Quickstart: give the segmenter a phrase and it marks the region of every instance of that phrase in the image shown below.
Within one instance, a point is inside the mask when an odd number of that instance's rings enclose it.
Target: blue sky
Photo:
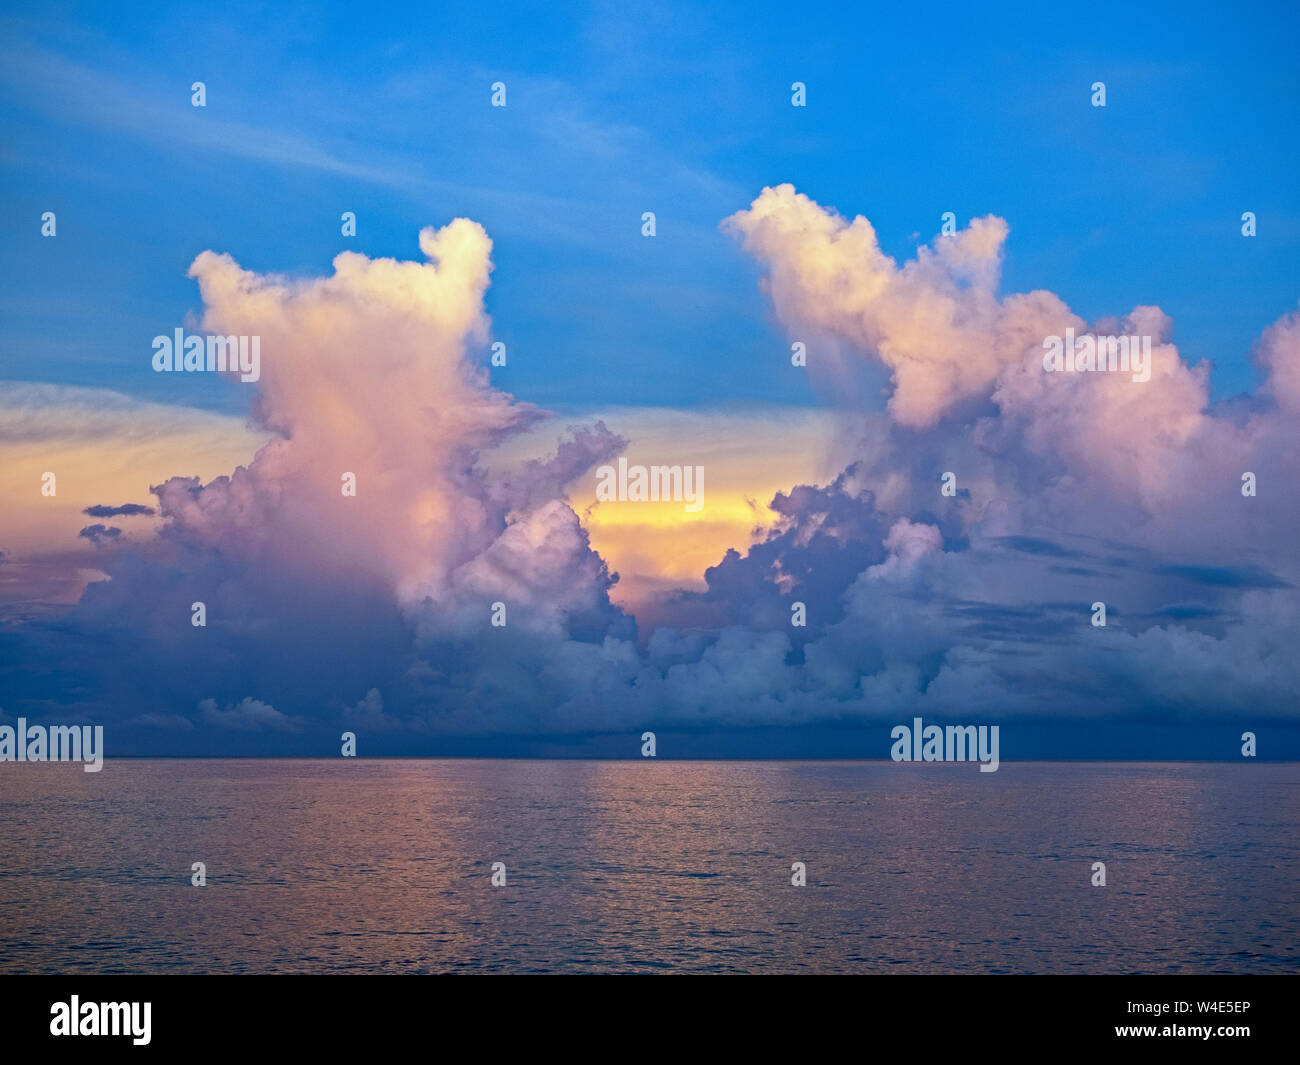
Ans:
[[[1300,471],[1300,68],[1295,4],[849,5],[471,5],[9,5],[0,17],[0,179],[6,192],[0,246],[0,488],[9,509],[0,542],[0,717],[105,718],[141,752],[330,753],[344,723],[367,729],[375,753],[615,753],[645,726],[685,736],[678,753],[870,753],[895,717],[978,714],[1024,727],[1004,743],[1015,754],[1231,757],[1243,727],[1284,729],[1296,753],[1296,476]],[[1042,372],[1024,354],[1044,337],[1148,309],[1124,328],[1156,339],[1150,385]],[[210,374],[154,374],[151,340],[203,315],[232,334],[266,336],[265,378],[254,388]],[[591,470],[629,452],[641,461],[707,466],[709,501],[699,515],[598,500]],[[790,366],[791,337],[817,338],[808,374]],[[507,343],[508,365],[475,376],[494,339]],[[496,599],[510,602],[509,634],[484,627]],[[33,487],[55,465],[64,479],[56,502]],[[343,502],[338,471],[358,470],[364,491]],[[212,607],[207,631],[189,626],[194,598]],[[1109,628],[1088,623],[1094,600],[1108,603]],[[804,632],[789,621],[796,597],[812,618]],[[42,212],[57,213],[57,239],[40,236]],[[356,212],[357,236],[340,234],[342,212]],[[791,107],[791,83],[806,85],[807,107]],[[960,232],[935,240],[949,210]],[[950,469],[961,491],[938,493]]]
[[[361,13],[352,5],[169,5],[159,14],[127,5],[17,5],[4,18],[3,122],[5,127],[4,377],[105,386],[156,399],[161,386],[139,353],[197,302],[184,270],[197,252],[212,247],[259,271],[319,273],[342,248],[408,258],[416,228],[464,214],[481,222],[497,242],[488,309],[514,356],[498,384],[559,411],[627,404],[809,403],[813,396],[784,370],[784,343],[755,289],[756,269],[716,227],[768,185],[788,181],[820,203],[872,218],[884,249],[901,261],[934,236],[947,209],[961,222],[991,212],[1010,222],[1003,291],[1050,288],[1087,320],[1155,303],[1172,316],[1185,358],[1214,360],[1213,395],[1233,395],[1255,383],[1247,355],[1261,329],[1293,305],[1300,271],[1300,157],[1294,132],[1300,86],[1295,5],[1077,4],[1046,11],[1039,5],[909,5],[904,9],[758,4],[713,11],[660,5],[402,5]],[[186,403],[233,410],[244,397],[218,382],[193,381]],[[36,219],[50,208],[58,214],[60,240],[42,241]],[[1259,237],[1240,238],[1241,211],[1257,212]],[[356,239],[338,234],[343,209],[359,213]],[[789,107],[790,83],[808,84],[808,108]],[[508,107],[489,108],[489,84],[506,82]],[[640,237],[643,210],[657,212],[658,239]],[[190,107],[190,83],[207,83],[208,108]],[[1107,108],[1089,107],[1090,84],[1107,82]]]

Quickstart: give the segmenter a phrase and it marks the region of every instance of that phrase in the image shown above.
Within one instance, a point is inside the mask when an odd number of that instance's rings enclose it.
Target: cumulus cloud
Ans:
[[[260,424],[275,434],[250,465],[206,485],[176,477],[156,489],[169,537],[291,567],[365,573],[406,597],[440,591],[450,570],[485,547],[501,529],[471,471],[473,452],[538,419],[538,411],[489,386],[485,373],[465,358],[466,345],[486,339],[487,322],[481,303],[490,272],[490,240],[479,225],[461,218],[440,230],[424,229],[419,238],[426,262],[401,262],[344,252],[335,259],[333,276],[303,281],[261,276],[240,268],[231,257],[205,251],[190,268],[205,302],[202,327],[221,334],[261,336],[262,370],[256,415]],[[341,495],[342,477],[349,472],[357,481],[356,498]]]
[[[722,223],[764,265],[764,286],[790,335],[818,329],[851,355],[836,372],[852,373],[852,359],[880,363],[893,375],[886,417],[872,420],[853,471],[885,516],[897,518],[884,544],[890,557],[865,569],[845,594],[846,614],[804,651],[809,667],[841,682],[856,676],[876,706],[981,701],[1007,711],[1050,690],[1053,681],[1089,697],[1053,697],[1057,708],[1194,714],[1242,709],[1283,714],[1300,674],[1272,656],[1278,628],[1295,622],[1286,595],[1297,576],[1292,531],[1300,515],[1295,494],[1283,489],[1298,469],[1300,317],[1292,313],[1265,331],[1255,357],[1266,375],[1262,403],[1216,412],[1209,403],[1209,362],[1189,367],[1171,341],[1172,323],[1158,308],[1145,306],[1089,326],[1051,293],[999,296],[996,289],[1008,226],[999,218],[978,219],[899,266],[883,252],[867,219],[845,220],[787,185],[764,190],[751,206]],[[1080,336],[1140,335],[1152,340],[1151,380],[1136,383],[1128,373],[1044,373],[1043,341],[1071,329]],[[1083,605],[1097,599],[1110,601],[1114,619],[1105,644],[1077,626]],[[945,499],[937,489],[944,472],[954,473],[961,491]],[[1271,487],[1251,497],[1240,490],[1247,472]],[[1254,662],[1250,678],[1235,677],[1233,661]],[[796,521],[791,529],[816,530],[816,516]],[[1201,684],[1175,681],[1184,666]]]
[[[572,427],[551,456],[495,478],[480,465],[481,454],[542,421],[545,413],[495,388],[471,354],[489,338],[483,299],[492,267],[490,241],[480,225],[460,219],[419,235],[425,262],[401,262],[343,253],[327,277],[294,280],[246,271],[230,257],[205,251],[190,267],[204,302],[201,328],[218,334],[260,336],[261,374],[254,412],[255,426],[270,438],[249,463],[215,479],[174,475],[154,487],[161,522],[156,536],[103,563],[111,579],[85,597],[65,629],[31,634],[55,658],[102,629],[93,657],[107,674],[97,688],[104,701],[133,705],[137,722],[162,720],[195,684],[221,685],[200,707],[198,722],[226,729],[284,729],[283,720],[355,717],[386,727],[400,716],[386,713],[379,685],[391,686],[397,710],[431,728],[455,707],[428,678],[448,675],[446,655],[461,656],[466,669],[489,672],[501,650],[489,644],[494,603],[509,610],[510,638],[543,640],[547,655],[569,640],[633,639],[636,627],[607,597],[617,577],[594,551],[576,514],[561,497],[565,484],[627,443],[602,424]],[[111,663],[125,655],[166,664],[143,705]],[[82,533],[99,544],[118,533],[101,524]],[[204,602],[208,624],[190,626],[191,603]],[[499,693],[499,711],[529,689]],[[258,700],[242,699],[236,686],[258,690]]]
[[[388,732],[400,730],[403,724],[401,720],[384,712],[383,696],[377,688],[371,688],[364,697],[344,713],[344,721],[348,724],[367,731]]]
[[[221,709],[215,699],[204,699],[199,704],[199,710],[204,722],[218,728],[242,731],[265,731],[294,732],[299,731],[301,726],[270,705],[247,696],[238,703]]]
[[[1256,352],[1257,361],[1267,376],[1266,393],[1287,411],[1300,411],[1300,309],[1285,316],[1265,331]]]
[[[843,340],[883,363],[892,372],[894,388],[888,407],[899,424],[926,429],[960,402],[984,396],[1006,361],[1042,337],[1045,325],[1069,325],[1072,319],[1059,299],[1044,291],[1000,301],[996,294],[1008,224],[993,216],[972,220],[967,228],[918,250],[917,258],[900,267],[882,251],[873,225],[861,215],[849,222],[786,185],[765,189],[747,210],[731,215],[721,225],[768,269],[766,286],[779,320],[795,333],[808,328]]]
[[[900,267],[881,253],[874,230],[864,217],[849,222],[786,185],[764,190],[749,208],[723,221],[768,271],[764,283],[780,319],[792,332],[809,323],[845,346],[857,361],[880,362],[894,374],[887,420],[864,451],[865,469],[879,498],[903,511],[932,503],[934,479],[943,471],[960,471],[964,527],[1000,519],[1011,533],[1042,524],[1102,535],[1117,528],[1154,546],[1177,540],[1210,550],[1244,522],[1251,547],[1267,538],[1275,549],[1286,520],[1287,492],[1260,493],[1247,510],[1240,503],[1241,474],[1249,470],[1281,485],[1300,457],[1294,430],[1300,359],[1300,315],[1290,314],[1266,330],[1255,357],[1267,374],[1263,392],[1276,403],[1238,417],[1220,416],[1210,408],[1208,361],[1190,367],[1170,340],[1173,324],[1159,308],[1146,306],[1088,325],[1051,292],[998,296],[996,288],[1008,225],[998,218],[977,219]],[[1136,383],[1127,373],[1045,373],[1043,340],[1069,330],[1080,336],[1134,335],[1152,338],[1151,380]]]
[[[1190,720],[1293,717],[1300,665],[1288,649],[1300,635],[1293,529],[1300,517],[1291,484],[1300,461],[1300,319],[1292,314],[1265,331],[1255,356],[1266,377],[1259,395],[1218,410],[1209,402],[1209,363],[1186,364],[1164,312],[1146,305],[1089,325],[1050,292],[1001,295],[999,275],[1009,228],[1000,218],[980,218],[901,265],[884,255],[867,219],[848,220],[781,185],[723,223],[761,263],[776,316],[796,337],[811,329],[836,351],[835,375],[876,364],[893,378],[888,409],[856,418],[839,475],[775,492],[753,541],[720,554],[697,586],[660,597],[651,630],[610,602],[617,580],[567,496],[576,477],[636,443],[604,422],[573,425],[548,456],[497,470],[484,457],[540,428],[546,414],[495,388],[472,354],[490,338],[483,300],[492,268],[488,235],[467,219],[420,233],[421,262],[339,255],[327,278],[290,279],[254,273],[211,251],[194,260],[208,331],[263,338],[255,427],[270,439],[250,462],[216,478],[173,476],[157,485],[159,533],[104,554],[107,574],[57,626],[31,627],[18,660],[79,663],[65,675],[15,673],[16,704],[133,706],[134,722],[185,734],[183,725],[336,742],[339,724],[416,743],[430,736],[528,735],[881,721],[907,714]],[[1079,334],[1141,333],[1153,338],[1150,381],[1119,374],[1044,373],[1041,342],[1070,328]],[[127,658],[159,664],[143,687],[116,666]],[[1092,602],[1108,604],[1107,628],[1090,625]],[[207,627],[189,625],[192,602],[206,603]],[[1258,477],[1258,495],[1241,494],[1245,471]],[[356,477],[355,497],[339,490],[345,473]],[[196,692],[213,693],[188,717]]]

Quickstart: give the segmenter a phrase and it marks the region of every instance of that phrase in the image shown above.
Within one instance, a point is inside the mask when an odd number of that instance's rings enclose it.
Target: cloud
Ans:
[[[1300,411],[1290,385],[1300,354],[1293,315],[1267,330],[1255,354],[1266,374],[1259,396],[1219,410],[1208,404],[1208,363],[1190,368],[1170,340],[1173,324],[1155,307],[1087,325],[1051,293],[998,294],[1006,224],[981,219],[900,267],[882,254],[870,222],[843,219],[783,185],[724,223],[763,261],[776,315],[794,331],[812,327],[839,352],[829,370],[850,376],[874,360],[893,376],[889,409],[838,422],[839,473],[785,482],[693,585],[657,597],[649,626],[612,603],[619,576],[592,543],[602,524],[580,493],[590,467],[640,444],[614,417],[573,425],[541,456],[516,450],[548,430],[547,414],[497,389],[470,353],[491,337],[483,300],[493,267],[488,234],[465,218],[420,233],[421,262],[339,255],[328,277],[291,279],[244,270],[231,257],[206,251],[194,261],[208,331],[263,338],[255,427],[266,441],[253,458],[216,477],[171,476],[156,484],[158,533],[104,555],[106,573],[57,624],[28,624],[3,660],[42,663],[40,671],[10,666],[14,704],[132,706],[131,721],[160,723],[205,692],[195,732],[265,729],[276,743],[336,743],[340,724],[412,750],[436,737],[527,736],[877,722],[918,714],[961,720],[1294,721],[1300,664],[1288,650],[1300,636],[1294,539]],[[1042,336],[1068,329],[1150,334],[1154,361],[1149,382],[1115,374],[1045,374]],[[139,657],[163,664],[143,686],[118,667]],[[207,627],[190,625],[192,602],[205,602]],[[1107,627],[1091,624],[1095,601],[1107,603]],[[1241,494],[1244,471],[1257,475],[1257,495]]]
[[[118,506],[106,505],[94,505],[84,508],[82,513],[88,516],[104,518],[123,516],[153,516],[155,512],[154,508],[141,504],[130,503]]]
[[[1279,490],[1296,472],[1300,324],[1293,313],[1266,330],[1257,351],[1267,402],[1216,412],[1209,407],[1209,363],[1189,367],[1169,339],[1173,323],[1156,307],[1142,307],[1089,327],[1050,292],[1002,297],[996,292],[1007,227],[999,218],[978,219],[901,267],[881,252],[873,227],[861,216],[850,222],[782,185],[722,223],[765,267],[763,286],[792,339],[817,333],[846,357],[828,360],[835,388],[862,363],[878,362],[892,374],[887,417],[869,425],[859,457],[842,475],[866,490],[890,533],[880,541],[889,556],[864,568],[838,602],[812,596],[829,622],[800,648],[806,667],[794,703],[824,681],[824,702],[863,714],[925,707],[1011,713],[1046,699],[1060,713],[1294,715],[1287,691],[1300,681],[1300,671],[1272,656],[1279,630],[1294,632],[1295,610],[1284,597],[1297,576],[1290,531],[1300,517],[1293,493]],[[1049,374],[1042,371],[1042,341],[1069,328],[1079,334],[1151,336],[1152,378],[1139,384],[1126,374]],[[786,586],[791,599],[810,597],[812,587],[787,575],[795,545],[819,533],[821,515],[796,513],[779,536],[723,563],[743,580],[751,602],[759,582]],[[1102,642],[1086,623],[1088,603],[1108,601],[1112,622]],[[1240,492],[1246,470],[1272,486],[1254,497]],[[961,490],[947,499],[937,492],[943,472],[954,472]],[[1250,679],[1235,674],[1234,660],[1258,664]],[[1047,565],[1061,558],[1087,559],[1089,566]],[[1200,679],[1194,686],[1179,679],[1183,668]]]
[[[1300,411],[1300,309],[1283,317],[1265,331],[1255,353],[1256,361],[1268,377],[1264,392],[1284,409],[1292,412]]]
[[[78,535],[89,540],[97,546],[116,540],[122,536],[121,528],[106,526],[100,522],[81,529]]]
[[[1174,565],[1162,565],[1155,570],[1158,574],[1180,577],[1192,582],[1208,585],[1232,588],[1293,588],[1291,584],[1257,567],[1192,566]]]
[[[861,216],[849,222],[785,185],[764,190],[752,205],[722,223],[766,267],[765,287],[786,329],[817,328],[850,353],[833,371],[842,379],[858,364],[876,362],[893,372],[889,414],[862,460],[879,500],[902,511],[933,505],[932,485],[942,471],[954,471],[970,505],[959,508],[965,529],[983,520],[1007,523],[1004,535],[1021,535],[1034,525],[1102,536],[1114,528],[1153,546],[1189,540],[1208,552],[1235,541],[1281,549],[1290,507],[1289,494],[1277,491],[1300,463],[1293,378],[1300,378],[1300,316],[1291,313],[1266,331],[1256,352],[1274,408],[1214,412],[1209,405],[1209,362],[1189,367],[1171,342],[1172,322],[1159,308],[1144,306],[1089,326],[1050,292],[999,297],[996,290],[1007,227],[999,218],[977,219],[900,267],[880,251],[874,228]],[[1069,328],[1079,335],[1138,335],[1152,337],[1151,379],[1140,383],[1122,373],[1045,373],[1042,366],[1043,340]],[[1242,505],[1241,477],[1248,470],[1273,487]]]
[[[247,696],[237,704],[219,708],[215,699],[204,699],[197,705],[204,721],[218,728],[240,731],[262,731],[297,732],[302,727],[268,704]],[[152,724],[158,725],[165,723],[156,719]]]
[[[766,286],[779,321],[795,336],[809,330],[846,342],[890,369],[894,386],[888,409],[899,424],[925,429],[962,402],[986,396],[1004,363],[1058,325],[1061,333],[1073,320],[1059,300],[1045,291],[1000,301],[996,295],[1008,225],[994,216],[971,220],[967,228],[918,250],[917,258],[901,267],[881,251],[874,227],[864,216],[848,221],[786,185],[765,189],[747,210],[731,215],[721,225],[767,268]]]
[[[181,406],[142,401],[111,390],[47,384],[0,381],[0,498],[4,499],[3,545],[13,563],[25,566],[22,582],[0,582],[0,613],[25,612],[34,601],[65,601],[68,582],[73,581],[78,595],[87,582],[78,576],[103,564],[98,548],[81,534],[85,516],[108,517],[98,509],[105,494],[127,499],[147,494],[150,486],[180,471],[208,479],[248,462],[267,436],[247,426],[244,419]],[[45,497],[39,489],[46,471],[57,475],[57,495]]]
[[[504,525],[503,506],[494,503],[471,468],[476,452],[537,421],[542,413],[491,387],[484,372],[464,358],[467,344],[485,341],[488,323],[481,304],[490,271],[490,241],[480,225],[463,219],[419,234],[426,262],[402,262],[343,252],[329,277],[297,282],[252,274],[226,256],[205,252],[191,266],[206,305],[201,325],[214,333],[261,336],[262,370],[256,413],[258,423],[274,436],[249,465],[202,486],[191,478],[172,478],[156,488],[166,538],[210,547],[246,561],[273,561],[289,570],[342,573],[382,583],[407,601],[444,594],[451,571],[490,546]],[[345,473],[356,479],[356,497],[341,494]]]
[[[226,335],[258,335],[263,353],[253,422],[267,441],[248,462],[212,479],[175,475],[156,484],[158,532],[101,563],[111,579],[89,593],[60,628],[35,627],[25,634],[40,661],[71,660],[80,646],[94,651],[54,684],[56,700],[89,687],[108,709],[131,705],[135,722],[158,721],[199,684],[213,692],[200,721],[224,729],[278,725],[270,709],[294,722],[357,716],[384,726],[390,716],[428,729],[457,712],[436,680],[460,668],[475,671],[480,689],[499,664],[500,647],[491,645],[493,603],[506,604],[510,628],[504,637],[531,646],[540,660],[562,655],[565,642],[635,639],[635,623],[608,601],[616,576],[592,549],[576,512],[562,499],[562,486],[625,443],[603,425],[573,426],[551,455],[507,476],[488,476],[479,456],[540,423],[547,414],[498,390],[468,352],[490,335],[482,300],[491,272],[491,242],[480,225],[463,219],[419,233],[424,261],[403,262],[342,253],[327,277],[294,280],[246,271],[229,256],[203,252],[190,268],[204,301],[201,328]],[[169,663],[144,693],[112,666],[126,656]],[[499,690],[487,713],[513,714],[523,687]],[[20,671],[18,685],[30,699],[48,678]],[[206,627],[190,625],[193,602],[205,603]],[[84,535],[99,542],[113,533],[91,526]],[[396,713],[380,703],[379,688],[392,693]]]
[[[372,688],[353,706],[344,712],[344,722],[364,731],[383,732],[399,731],[403,726],[403,722],[397,718],[385,713],[382,695],[378,689]]]

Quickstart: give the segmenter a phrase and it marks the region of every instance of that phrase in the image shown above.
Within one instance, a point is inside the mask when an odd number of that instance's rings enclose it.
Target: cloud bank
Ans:
[[[618,577],[595,550],[568,494],[591,468],[623,452],[630,442],[600,422],[572,427],[551,456],[502,473],[483,457],[540,427],[547,415],[495,388],[472,354],[490,338],[483,301],[492,268],[489,236],[465,218],[420,233],[421,262],[338,255],[330,277],[298,280],[256,274],[211,251],[193,261],[206,331],[263,338],[255,428],[271,438],[249,463],[214,479],[175,475],[154,487],[159,531],[147,538],[86,531],[110,580],[91,585],[69,614],[4,634],[9,713],[83,713],[218,746],[234,735],[332,745],[344,726],[417,750],[421,738],[828,725],[899,720],[909,715],[965,720],[1295,721],[1300,669],[1290,649],[1300,635],[1294,538],[1300,418],[1300,312],[1266,329],[1255,354],[1264,382],[1258,394],[1211,407],[1208,362],[1189,367],[1172,341],[1172,322],[1154,306],[1087,324],[1052,293],[999,294],[1008,223],[989,216],[938,240],[901,266],[884,254],[866,218],[844,219],[786,185],[770,189],[721,224],[757,261],[773,312],[793,339],[809,339],[809,373],[832,393],[882,370],[891,380],[887,409],[855,420],[846,468],[824,484],[792,485],[772,498],[758,541],[720,556],[697,587],[661,596],[646,627],[610,600]],[[1070,330],[1079,335],[1143,334],[1153,338],[1150,381],[1113,373],[1044,373],[1043,339]],[[94,516],[144,514],[141,504],[103,503]],[[190,625],[192,603],[202,601],[208,625]],[[1093,603],[1107,604],[1107,626],[1093,627]],[[807,625],[790,624],[799,603]]]

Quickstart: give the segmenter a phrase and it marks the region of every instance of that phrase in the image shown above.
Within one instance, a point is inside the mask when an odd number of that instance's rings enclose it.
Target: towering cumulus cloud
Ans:
[[[534,424],[543,414],[490,386],[486,373],[466,359],[466,347],[488,338],[483,298],[491,269],[491,241],[478,224],[460,218],[442,229],[420,232],[424,264],[340,254],[332,277],[296,283],[246,272],[227,256],[204,252],[189,270],[199,283],[205,306],[202,326],[211,333],[261,336],[264,364],[257,418],[279,436],[261,450],[248,468],[204,486],[178,477],[156,489],[169,538],[320,579],[368,580],[390,591],[404,607],[424,603],[446,614],[463,608],[485,617],[484,602],[546,603],[548,626],[561,626],[568,609],[599,610],[611,579],[589,547],[573,512],[556,500],[559,485],[607,455],[621,442],[601,426],[565,444],[547,470],[551,492],[515,497],[489,485],[474,466],[479,452]],[[520,625],[536,616],[520,611]]]
[[[986,396],[1010,350],[1031,343],[1043,324],[1069,321],[1065,307],[1051,294],[1039,293],[1002,302],[996,296],[1007,224],[995,216],[974,220],[967,229],[941,241],[901,268],[881,251],[872,223],[860,216],[849,222],[787,186],[765,189],[749,209],[724,220],[723,228],[743,239],[744,246],[770,269],[768,290],[780,321],[797,331],[808,329],[843,339],[862,352],[870,352],[892,371],[895,388],[889,411],[901,425],[928,428],[961,401]]]
[[[1279,490],[1259,493],[1246,508],[1240,502],[1240,474],[1264,470],[1276,490],[1296,468],[1295,414],[1300,406],[1300,328],[1293,313],[1269,328],[1257,357],[1267,376],[1263,397],[1242,407],[1217,413],[1209,408],[1209,362],[1190,368],[1169,340],[1173,323],[1156,307],[1139,307],[1122,317],[1088,325],[1051,292],[996,296],[1007,223],[991,216],[919,250],[916,259],[900,267],[880,251],[871,223],[861,216],[849,222],[786,185],[765,190],[750,207],[723,222],[768,269],[765,284],[780,319],[790,331],[819,330],[864,361],[877,361],[891,371],[893,387],[888,406],[892,447],[923,452],[927,467],[909,463],[911,475],[893,496],[929,506],[937,459],[960,464],[971,504],[964,509],[967,529],[997,500],[1003,523],[1022,525],[1051,520],[1069,532],[1152,534],[1175,548],[1220,544],[1224,528],[1254,530],[1235,550],[1251,550],[1282,532],[1294,494]],[[1150,337],[1150,380],[1136,383],[1128,373],[1044,373],[1044,339],[1066,335]],[[1193,512],[1208,535],[1181,528]]]
[[[145,724],[285,731],[284,722],[369,711],[369,719],[396,725],[401,719],[372,712],[382,698],[432,728],[442,715],[454,719],[473,694],[429,695],[427,686],[448,674],[428,659],[453,647],[459,669],[483,668],[511,642],[532,638],[562,644],[574,630],[587,640],[635,630],[606,594],[616,578],[591,548],[577,516],[560,496],[560,487],[619,450],[624,442],[601,425],[576,429],[549,460],[535,461],[513,478],[491,479],[477,466],[479,455],[546,416],[495,388],[468,355],[489,336],[483,300],[491,269],[491,240],[478,224],[462,219],[419,233],[423,263],[340,254],[329,277],[299,280],[255,274],[226,256],[204,251],[191,266],[204,303],[201,327],[214,335],[261,337],[262,367],[254,419],[273,436],[248,466],[208,482],[177,475],[154,488],[162,521],[159,536],[104,562],[111,580],[91,587],[66,628],[36,636],[69,653],[80,638],[93,648],[77,672],[103,675],[75,686],[96,704]],[[509,629],[495,633],[490,624],[494,602],[504,604]],[[465,646],[492,636],[498,645],[478,659]],[[486,718],[516,692],[483,697]],[[202,602],[206,625],[192,626],[192,606]],[[108,662],[138,663],[130,677]]]
[[[979,704],[994,712],[1051,704],[1055,709],[1157,716],[1250,713],[1291,716],[1300,675],[1282,648],[1297,636],[1294,478],[1300,467],[1300,327],[1293,313],[1265,331],[1256,358],[1267,376],[1261,395],[1211,408],[1208,363],[1188,366],[1169,339],[1173,325],[1157,307],[1088,325],[1049,292],[997,295],[1007,224],[991,216],[937,241],[901,267],[883,253],[867,219],[848,221],[786,185],[765,189],[752,205],[722,223],[765,268],[764,283],[778,318],[793,336],[819,335],[846,357],[827,360],[840,378],[871,362],[887,369],[892,386],[885,419],[867,418],[861,457],[847,473],[891,519],[887,559],[861,573],[833,613],[837,625],[805,648],[807,668],[837,679],[839,698],[856,685],[868,705],[949,709]],[[1043,354],[1049,337],[1149,337],[1149,379],[1113,372],[1047,372]],[[1110,604],[1109,628],[1091,633],[1078,619],[1095,600]],[[939,488],[946,473],[956,491],[945,497]],[[821,509],[793,521],[821,523]]]

